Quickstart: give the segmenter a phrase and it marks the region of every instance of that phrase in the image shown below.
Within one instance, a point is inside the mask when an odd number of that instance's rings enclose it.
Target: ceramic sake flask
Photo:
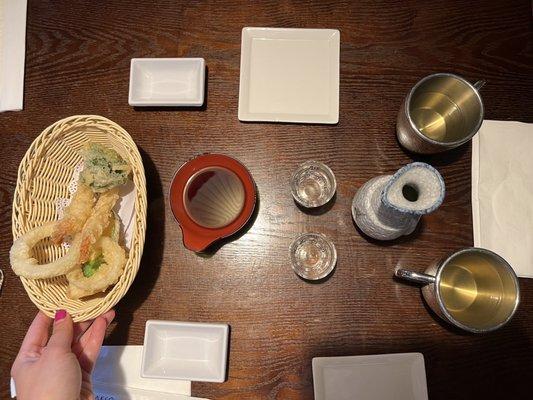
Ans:
[[[375,177],[368,181],[359,189],[354,197],[352,205],[352,216],[359,229],[367,235],[377,240],[392,240],[404,235],[408,235],[414,231],[422,215],[428,214],[436,210],[442,203],[445,193],[445,186],[443,178],[437,170],[428,164],[420,162],[414,162],[403,167],[393,175],[386,175]]]

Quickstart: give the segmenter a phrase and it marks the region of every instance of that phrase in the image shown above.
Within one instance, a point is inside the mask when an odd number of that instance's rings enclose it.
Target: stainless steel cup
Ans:
[[[446,321],[464,330],[475,333],[482,333],[495,330],[503,326],[512,318],[519,304],[519,285],[518,280],[511,266],[500,256],[488,250],[480,248],[466,248],[436,262],[426,269],[425,273],[419,273],[402,269],[396,270],[396,276],[414,282],[423,284],[422,291],[424,299],[434,312]]]
[[[484,109],[479,90],[485,83],[485,81],[479,81],[472,85],[463,78],[453,74],[445,73],[437,73],[426,77],[419,81],[410,91],[405,98],[399,111],[397,122],[397,133],[398,139],[402,146],[413,152],[424,154],[437,153],[457,147],[471,139],[478,131],[483,121]]]

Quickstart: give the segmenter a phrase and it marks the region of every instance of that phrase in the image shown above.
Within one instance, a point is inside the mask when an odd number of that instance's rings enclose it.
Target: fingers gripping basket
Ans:
[[[72,178],[74,169],[82,160],[80,150],[88,141],[100,143],[117,151],[132,167],[132,178],[135,189],[133,219],[130,226],[132,230],[128,256],[124,271],[117,284],[106,292],[79,300],[73,300],[66,297],[67,283],[65,276],[40,280],[21,278],[24,287],[33,303],[48,316],[53,316],[57,309],[66,309],[75,321],[83,321],[95,318],[113,307],[126,293],[138,271],[144,243],[146,226],[146,181],[141,157],[137,148],[129,134],[117,124],[101,116],[85,115],[66,118],[55,123],[44,130],[34,141],[26,153],[19,166],[17,183],[13,201],[12,222],[13,238],[17,238],[29,230],[46,222],[57,219],[56,204],[57,198],[69,198],[68,185]],[[66,249],[44,240],[33,249],[34,256],[40,263],[52,261],[62,256]]]

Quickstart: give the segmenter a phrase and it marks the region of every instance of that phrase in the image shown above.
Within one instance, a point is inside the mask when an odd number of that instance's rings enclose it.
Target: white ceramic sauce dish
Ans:
[[[205,62],[203,58],[132,58],[130,69],[129,104],[133,106],[202,106],[204,102],[205,70]]]
[[[141,374],[143,378],[159,378],[211,382],[224,382],[226,377],[227,354],[229,335],[229,326],[225,324],[181,322],[149,320],[146,324],[142,359]]]

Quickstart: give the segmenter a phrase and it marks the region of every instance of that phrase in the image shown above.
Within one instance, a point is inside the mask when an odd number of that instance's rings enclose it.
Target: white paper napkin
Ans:
[[[0,111],[21,110],[23,105],[24,72],[25,52],[26,18],[27,0],[0,0]]]
[[[141,400],[162,399],[182,399],[178,395],[187,397],[191,395],[191,382],[187,381],[160,379],[141,378],[142,346],[103,346],[96,363],[92,378],[95,391],[103,395],[111,393],[115,395],[116,400],[130,400],[137,399]],[[11,397],[16,397],[16,388],[12,378],[10,383]],[[151,397],[149,393],[160,392],[160,397]]]
[[[128,388],[141,389],[191,396],[191,382],[187,381],[160,379],[141,378],[142,346],[103,346],[98,359],[96,363],[92,378],[95,386],[101,384],[118,386]]]
[[[122,388],[114,386],[109,386],[98,384],[93,386],[93,391],[95,395],[95,400],[208,400],[189,396],[162,392],[128,388]]]
[[[495,121],[486,120],[473,140],[472,155],[472,200],[474,245],[492,250],[507,260],[514,269],[518,276],[533,278],[533,125],[519,122]]]

